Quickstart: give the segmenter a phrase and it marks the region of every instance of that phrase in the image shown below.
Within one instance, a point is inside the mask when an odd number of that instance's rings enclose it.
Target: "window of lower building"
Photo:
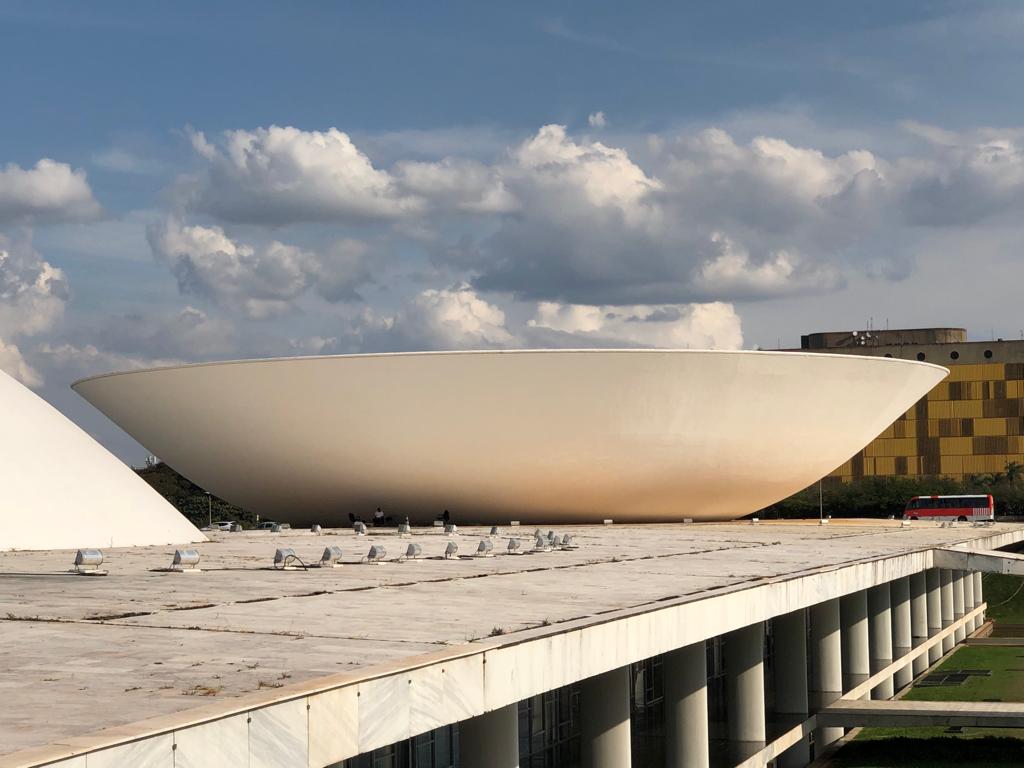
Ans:
[[[335,768],[456,768],[458,745],[457,725],[450,725],[419,735],[408,740],[377,749],[342,762]]]
[[[579,765],[581,757],[579,707],[579,687],[574,685],[557,689],[519,702],[519,716],[520,768],[573,768]]]

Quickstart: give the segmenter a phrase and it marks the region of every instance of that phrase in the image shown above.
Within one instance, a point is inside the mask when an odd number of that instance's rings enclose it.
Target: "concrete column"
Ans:
[[[890,582],[890,592],[892,623],[892,652],[894,658],[899,658],[910,652],[913,644],[912,633],[911,599],[910,582],[909,577],[903,577]],[[896,671],[894,678],[894,688],[899,691],[913,681],[912,665],[908,664]]]
[[[941,595],[941,580],[939,570],[933,568],[926,571],[927,597],[927,609],[929,637],[936,635],[942,629]],[[941,658],[942,652],[941,646],[937,644],[929,648],[928,659],[928,665],[934,664]]]
[[[953,596],[952,571],[948,569],[940,569],[940,590],[942,625],[944,629],[952,624],[954,615],[953,606]],[[942,642],[942,653],[946,654],[954,647],[955,641],[952,635],[948,635]]]
[[[840,625],[840,600],[834,599],[813,606],[810,610],[811,634],[811,674],[810,701],[816,712],[839,698],[842,693],[842,647]],[[825,747],[843,736],[844,730],[840,726],[829,728],[818,728],[815,732],[816,753]]]
[[[707,663],[705,643],[700,642],[673,651],[665,655],[663,660],[664,702],[666,737],[666,768],[708,768],[710,762],[709,747],[707,687]]]
[[[889,584],[884,584],[867,589],[867,596],[869,620],[870,665],[872,674],[892,664],[893,658],[893,633]],[[893,678],[889,676],[873,688],[870,696],[874,699],[890,699],[894,694]]]
[[[584,680],[580,683],[580,708],[582,765],[586,768],[620,768],[631,764],[630,697],[630,670],[628,665]]]
[[[807,719],[809,715],[807,667],[807,631],[806,612],[802,609],[773,619],[775,711],[780,718],[794,725]],[[778,768],[801,768],[810,762],[810,743],[808,738],[804,738],[783,753],[777,761]]]
[[[982,579],[982,574],[979,570],[973,573],[974,583],[974,591],[975,607],[981,605],[984,601]],[[984,623],[985,617],[983,612],[978,619],[979,624]]]
[[[928,638],[927,582],[926,575],[924,571],[911,575],[910,579],[911,601],[911,618],[912,644],[914,648]],[[914,659],[913,666],[913,673],[915,677],[923,673],[928,665],[928,654],[923,654]]]
[[[870,657],[866,591],[862,590],[843,597],[840,601],[842,632],[843,672],[843,683],[844,691],[848,691],[865,680],[870,676]]]
[[[463,768],[519,768],[518,705],[515,703],[461,722],[459,726],[459,765]]]
[[[961,619],[965,614],[965,598],[964,577],[965,571],[955,569],[952,573],[953,603],[953,617],[955,621]],[[966,638],[966,630],[962,626],[955,631],[954,638],[954,643],[961,643]]]
[[[764,625],[759,622],[726,634],[725,657],[729,739],[735,742],[764,743],[766,736],[764,680],[763,665]]]
[[[964,605],[965,613],[970,613],[973,609],[975,604],[974,595],[974,583],[973,572],[968,571],[964,573],[963,583],[964,593]],[[966,632],[969,634],[973,633],[980,625],[976,619],[971,619],[967,624]]]

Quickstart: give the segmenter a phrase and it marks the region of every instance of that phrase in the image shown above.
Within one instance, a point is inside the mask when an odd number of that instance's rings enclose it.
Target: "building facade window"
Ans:
[[[344,761],[331,768],[456,768],[458,749],[458,733],[456,725],[449,725],[392,745],[386,746]]]
[[[519,748],[521,768],[574,768],[580,764],[581,756],[579,706],[580,695],[578,685],[572,685],[544,693],[519,702]]]

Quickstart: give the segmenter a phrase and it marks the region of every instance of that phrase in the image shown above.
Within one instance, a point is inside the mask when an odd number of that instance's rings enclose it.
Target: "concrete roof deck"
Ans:
[[[222,702],[226,708],[241,695],[384,665],[398,667],[417,656],[479,645],[500,645],[583,622],[597,622],[610,612],[651,609],[668,600],[696,600],[852,563],[975,540],[980,547],[1024,538],[1024,526],[1014,525],[938,527],[927,521],[905,527],[891,521],[836,521],[824,527],[811,523],[555,526],[555,531],[575,536],[579,549],[518,556],[503,555],[508,535],[521,536],[525,550],[532,546],[533,527],[502,528],[492,558],[438,559],[449,539],[436,529],[415,529],[413,538],[429,559],[378,565],[357,563],[373,543],[385,543],[390,560],[405,552],[407,542],[390,529],[355,538],[351,530],[328,530],[318,537],[306,531],[215,533],[201,546],[203,573],[186,575],[153,571],[171,564],[173,546],[107,550],[108,577],[69,576],[73,551],[0,553],[0,619],[3,623],[0,672],[0,755],[146,719]],[[291,547],[309,563],[329,544],[340,544],[346,557],[343,568],[276,572],[269,568],[276,547]],[[488,528],[465,528],[456,539],[463,553],[471,553]]]

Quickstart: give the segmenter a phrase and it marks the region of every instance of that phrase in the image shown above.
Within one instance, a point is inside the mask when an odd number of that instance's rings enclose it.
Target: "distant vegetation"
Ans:
[[[991,493],[995,499],[997,515],[1024,515],[1024,465],[1010,462],[1004,472],[993,475],[980,475],[961,481],[946,477],[917,478],[911,477],[869,477],[848,483],[826,480],[822,490],[824,513],[833,517],[901,517],[908,499],[916,495],[944,495],[970,493]],[[200,527],[208,522],[208,504],[212,506],[212,520],[232,520],[242,523],[244,527],[253,527],[256,522],[255,514],[231,504],[214,495],[208,499],[205,490],[179,474],[166,464],[160,462],[136,471],[139,475],[192,522]],[[764,519],[783,518],[812,518],[818,515],[818,485],[816,484],[754,514]]]
[[[202,488],[176,472],[166,464],[159,462],[153,465],[137,470],[139,476],[165,498],[196,526],[201,527],[207,524],[211,508],[213,521],[237,521],[247,528],[255,526],[255,514],[228,503],[216,496],[208,495]]]
[[[962,481],[947,477],[868,477],[847,483],[827,479],[822,488],[824,514],[836,517],[901,517],[908,499],[917,495],[993,494],[997,515],[1024,515],[1024,465],[1012,462],[1007,464],[1004,472],[988,475],[976,475]],[[819,508],[818,484],[814,485],[756,514],[764,519],[817,517]]]

